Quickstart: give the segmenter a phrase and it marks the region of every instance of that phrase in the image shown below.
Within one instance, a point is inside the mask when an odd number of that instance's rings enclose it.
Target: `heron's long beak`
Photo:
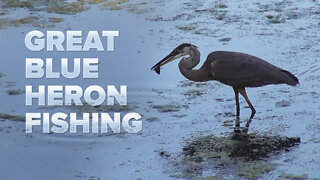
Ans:
[[[160,67],[176,59],[186,55],[186,53],[180,53],[175,55],[172,53],[171,53],[164,58],[151,68],[151,70],[153,70],[158,74],[160,74]]]

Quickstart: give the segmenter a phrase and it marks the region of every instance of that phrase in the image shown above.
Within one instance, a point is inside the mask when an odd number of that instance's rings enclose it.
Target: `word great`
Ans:
[[[46,36],[41,31],[35,30],[28,33],[25,37],[25,44],[28,49],[32,51],[42,51],[46,46],[46,51],[53,51],[55,46],[57,51],[88,51],[91,49],[95,49],[98,51],[104,51],[103,43],[98,32],[96,31],[89,31],[83,44],[82,31],[66,31],[66,35],[60,31],[47,31]],[[102,31],[102,37],[106,37],[107,43],[107,51],[114,51],[114,37],[119,36],[119,31]],[[66,46],[66,48],[63,47]]]

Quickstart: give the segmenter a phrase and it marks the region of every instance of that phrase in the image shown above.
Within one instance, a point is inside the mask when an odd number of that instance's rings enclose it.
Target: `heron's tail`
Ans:
[[[297,86],[295,85],[299,84],[299,82],[298,78],[289,72],[285,70],[281,70],[282,78],[283,82],[287,84],[293,86]]]

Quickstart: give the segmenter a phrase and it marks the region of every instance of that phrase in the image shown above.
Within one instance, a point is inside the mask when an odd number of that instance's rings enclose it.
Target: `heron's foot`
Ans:
[[[235,120],[235,128],[240,128],[240,119],[238,115]]]
[[[234,133],[243,133],[247,134],[248,132],[248,127],[243,127],[238,126],[234,127]]]

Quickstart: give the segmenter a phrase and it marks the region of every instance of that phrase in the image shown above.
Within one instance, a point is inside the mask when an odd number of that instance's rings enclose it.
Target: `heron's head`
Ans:
[[[160,67],[172,61],[181,57],[189,54],[190,50],[190,48],[197,48],[196,46],[191,44],[185,43],[183,43],[176,48],[168,55],[151,68],[151,70],[153,70],[158,74],[160,74]]]

